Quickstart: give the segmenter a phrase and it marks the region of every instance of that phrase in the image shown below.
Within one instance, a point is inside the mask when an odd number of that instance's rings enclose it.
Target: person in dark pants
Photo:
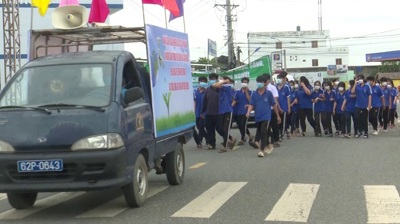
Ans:
[[[270,128],[272,129],[271,140],[271,145],[272,143],[274,147],[280,147],[279,140],[280,140],[279,135],[279,125],[277,122],[277,116],[276,118],[275,113],[272,112],[273,108],[272,106],[271,108],[271,115]],[[268,90],[271,92],[274,98],[277,105],[278,111],[279,112],[281,111],[278,98],[279,98],[279,94],[277,89],[274,85],[269,82],[266,88]],[[270,74],[263,74],[267,80],[270,80],[271,78]]]
[[[204,94],[207,86],[207,81],[208,83],[207,77],[203,76],[202,76],[198,78],[198,87],[194,92],[194,100],[196,119],[196,126],[198,131],[198,135],[196,131],[194,132],[194,136],[197,146],[197,148],[202,148],[202,143],[204,138],[206,140],[206,144],[208,144],[207,137],[207,133],[205,128],[205,124],[204,113],[202,117],[201,114],[202,106]]]
[[[332,83],[329,81],[327,81],[322,83],[323,89],[324,87],[325,103],[325,115],[323,120],[322,118],[322,122],[324,129],[325,134],[331,137],[333,136],[332,123],[334,101],[335,103],[336,90],[332,88]],[[340,128],[339,127],[339,123],[334,123],[336,131],[335,136],[338,136]]]
[[[249,78],[245,77],[241,79],[241,89],[235,91],[234,99],[232,105],[235,109],[236,106],[237,113],[235,117],[236,122],[238,126],[241,135],[241,139],[238,144],[239,145],[243,145],[246,141],[246,133],[249,137],[249,141],[253,141],[254,140],[252,135],[247,127],[247,122],[248,120],[246,116],[247,110],[246,105],[248,105],[250,101],[252,93],[253,93],[248,87],[249,82]]]
[[[291,135],[295,135],[299,127],[298,110],[298,99],[297,101],[298,93],[297,94],[298,87],[298,83],[294,81],[290,81],[291,91],[291,105],[290,103],[291,111],[291,117],[290,121],[291,131]]]
[[[336,130],[340,130],[340,133],[342,138],[345,137],[346,130],[345,129],[345,118],[344,111],[342,111],[343,101],[344,103],[345,97],[345,83],[343,82],[339,82],[337,90],[335,97],[333,112],[334,123],[338,123],[338,129]]]
[[[300,124],[302,131],[302,136],[305,136],[306,130],[306,124],[305,122],[306,116],[309,123],[314,130],[315,128],[315,121],[313,117],[313,105],[311,97],[312,89],[308,79],[304,76],[300,76],[300,85],[298,91],[298,99],[297,97],[299,108],[299,116]]]
[[[392,104],[391,108],[389,112],[389,123],[391,128],[394,128],[395,124],[395,119],[397,107],[397,99],[398,93],[397,88],[393,88],[394,86],[393,80],[389,79],[388,80],[388,87],[390,90],[392,101],[391,99],[391,104]]]
[[[282,121],[280,125],[279,126],[279,137],[282,142],[284,134],[286,134],[286,136],[289,136],[288,129],[290,121],[289,118],[289,114],[291,113],[290,102],[290,97],[291,91],[290,87],[286,82],[286,77],[287,73],[284,71],[277,76],[277,84],[276,86],[278,91],[279,97],[278,96],[279,105],[281,110],[279,114]]]
[[[382,106],[382,115],[380,121],[379,120],[380,125],[384,132],[387,132],[387,128],[389,121],[389,112],[392,106],[392,97],[390,89],[386,86],[388,86],[388,80],[386,77],[382,77],[380,80],[381,84],[381,88],[383,92],[384,96],[385,106]]]
[[[232,121],[232,114],[233,110],[232,103],[233,100],[232,91],[233,80],[228,77],[224,76],[221,80],[212,86],[219,89],[219,121],[216,127],[218,132],[223,138],[223,145],[219,153],[227,152],[227,148],[233,149],[236,143],[236,139],[233,138],[229,133]]]
[[[371,86],[372,91],[372,95],[371,104],[372,108],[369,112],[369,121],[371,124],[373,128],[373,135],[378,135],[378,122],[379,112],[380,108],[385,106],[385,101],[382,89],[378,86],[375,85],[375,79],[373,76],[369,76],[368,78],[367,76],[367,85]]]
[[[354,135],[355,136],[359,135],[358,134],[358,127],[355,118],[355,108],[356,94],[351,92],[352,87],[356,84],[354,80],[350,80],[349,82],[350,86],[348,90],[345,93],[345,98],[341,109],[344,113],[345,117],[345,136],[343,137],[350,138],[351,138],[351,119],[353,119]]]
[[[358,127],[358,133],[357,138],[364,134],[364,138],[368,138],[368,115],[370,108],[371,110],[372,96],[372,91],[371,86],[367,85],[366,84],[364,80],[365,79],[364,75],[360,74],[358,75],[357,76],[357,84],[352,87],[351,92],[356,94],[355,113],[356,123],[357,121]]]
[[[257,77],[257,90],[252,94],[249,106],[246,115],[248,118],[253,108],[255,112],[255,120],[257,128],[256,141],[259,142],[259,150],[258,157],[263,157],[267,154],[272,153],[273,149],[272,144],[269,144],[269,139],[270,129],[269,124],[271,117],[271,112],[270,107],[273,106],[273,110],[277,118],[279,123],[281,122],[278,113],[278,111],[275,100],[271,92],[266,89],[270,79],[267,75],[262,75]]]
[[[321,84],[320,81],[315,81],[314,86],[314,90],[311,95],[311,98],[314,104],[314,109],[315,129],[315,136],[317,137],[321,137],[322,135],[321,122],[323,125],[323,121],[326,119],[325,106],[325,96],[324,92],[321,88]]]
[[[215,73],[211,73],[209,76],[209,87],[205,91],[203,98],[202,110],[201,111],[201,116],[205,117],[205,125],[207,133],[208,149],[216,149],[216,128],[219,121],[219,89],[213,86],[218,80],[218,75]]]

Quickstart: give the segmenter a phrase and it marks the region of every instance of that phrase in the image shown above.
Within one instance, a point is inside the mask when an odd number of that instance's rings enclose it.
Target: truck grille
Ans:
[[[64,181],[72,180],[73,178],[76,174],[78,169],[76,164],[70,163],[63,165],[63,171],[55,172],[29,172],[19,173],[16,165],[8,166],[7,171],[9,175],[13,180],[17,182],[19,181],[23,182],[28,181],[55,181],[66,180]]]

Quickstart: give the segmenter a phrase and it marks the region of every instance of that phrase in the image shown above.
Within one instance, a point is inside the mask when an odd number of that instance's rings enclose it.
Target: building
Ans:
[[[324,78],[336,78],[347,77],[348,73],[349,53],[348,47],[330,47],[330,36],[329,31],[301,31],[299,26],[296,31],[278,32],[248,32],[248,45],[249,61],[252,61],[264,55],[270,55],[273,69],[277,70],[286,69],[289,73],[312,72],[320,72]],[[347,78],[343,80],[348,81]]]
[[[20,39],[20,49],[21,61],[18,66],[22,67],[28,60],[29,39],[29,30],[34,29],[53,29],[52,22],[52,11],[59,6],[60,0],[53,1],[49,6],[47,13],[44,17],[40,16],[37,8],[32,8],[30,4],[24,2],[29,2],[27,1],[21,0],[19,6],[19,17],[20,27],[19,31]],[[107,1],[110,11],[110,15],[106,22],[111,24],[113,15],[116,14],[123,9],[123,0],[109,0]],[[2,43],[0,46],[0,89],[4,86],[5,80],[5,73],[7,73],[4,68],[4,46]],[[91,0],[80,0],[80,5],[85,6],[89,12],[91,5]],[[123,45],[119,46],[113,46],[111,47],[107,46],[108,49],[112,48],[117,49],[123,49]],[[1,39],[5,39],[2,31],[1,34]],[[3,25],[3,15],[0,20]],[[0,4],[1,8],[4,5]]]

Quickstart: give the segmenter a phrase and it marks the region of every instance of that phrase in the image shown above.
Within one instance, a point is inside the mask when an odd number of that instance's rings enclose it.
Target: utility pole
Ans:
[[[318,0],[318,30],[321,31],[322,31],[323,27],[322,29],[322,0]]]
[[[240,46],[237,46],[237,54],[236,67],[239,67],[241,64],[240,56],[242,52]]]
[[[230,69],[234,67],[236,63],[235,62],[234,57],[235,59],[234,46],[233,33],[233,29],[232,22],[236,22],[237,21],[236,16],[233,16],[232,13],[232,9],[233,9],[239,6],[237,5],[232,5],[230,1],[231,0],[226,0],[226,4],[224,5],[219,4],[215,4],[215,6],[219,6],[225,8],[226,10],[227,16],[226,14],[227,30],[227,35],[228,55],[228,66]]]

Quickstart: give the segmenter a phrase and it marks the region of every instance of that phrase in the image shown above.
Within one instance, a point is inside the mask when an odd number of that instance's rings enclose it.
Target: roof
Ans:
[[[374,62],[391,61],[400,61],[400,50],[398,51],[393,51],[374,53],[366,54],[366,62]]]

